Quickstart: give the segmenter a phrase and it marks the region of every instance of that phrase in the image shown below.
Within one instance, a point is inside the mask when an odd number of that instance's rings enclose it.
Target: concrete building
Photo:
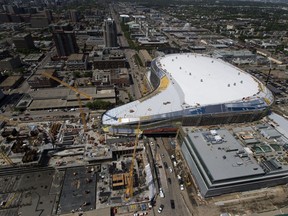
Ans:
[[[139,56],[142,62],[145,67],[150,67],[152,59],[152,58],[148,52],[147,50],[139,50]]]
[[[93,58],[93,63],[94,69],[107,69],[122,68],[126,67],[126,61],[125,56],[123,52],[118,50],[105,50],[101,55]]]
[[[55,31],[53,34],[53,39],[56,46],[58,56],[68,56],[74,53],[78,53],[79,49],[77,44],[76,42],[76,38],[74,32],[70,31],[64,31],[58,30],[60,31]]]
[[[0,13],[0,23],[2,24],[3,23],[7,23],[11,21],[10,16],[9,14],[5,13]]]
[[[44,12],[42,13],[33,14],[30,19],[31,27],[32,28],[47,28],[49,25],[51,21],[51,16],[50,18],[49,13]],[[46,16],[48,15],[49,17]]]
[[[21,34],[19,34],[13,37],[12,40],[17,50],[18,49],[20,50],[25,49],[35,49],[35,47],[33,39],[31,35],[32,34],[23,33]]]
[[[104,37],[105,47],[116,47],[118,46],[117,39],[117,33],[116,24],[114,20],[110,18],[109,18],[104,21]]]
[[[31,76],[29,80],[27,81],[29,85],[32,89],[44,88],[48,88],[57,86],[59,83],[54,80],[50,78],[45,77],[39,74],[38,74]],[[50,69],[48,70],[44,70],[43,72],[47,73],[55,77],[56,75],[56,71],[54,69]]]
[[[182,153],[190,169],[194,179],[200,192],[203,197],[209,197],[229,193],[263,188],[287,183],[288,167],[285,160],[277,160],[285,155],[281,147],[275,148],[278,152],[272,157],[262,155],[271,154],[272,150],[266,152],[262,151],[258,156],[257,149],[271,149],[261,144],[263,148],[253,145],[250,147],[244,147],[239,140],[234,137],[229,131],[225,129],[193,131],[188,128],[182,128],[179,134],[178,138],[181,148]]]
[[[129,86],[130,84],[129,74],[127,68],[122,68],[118,69],[115,69],[111,71],[111,84],[116,85],[119,87]]]
[[[73,27],[70,25],[71,24],[66,22],[64,23],[50,24],[49,27],[52,32],[57,31],[73,31]]]
[[[0,70],[5,70],[12,71],[14,69],[19,68],[22,64],[19,56],[10,56],[12,57],[8,57],[0,60]]]
[[[66,63],[67,69],[68,70],[87,70],[87,56],[83,54],[71,54],[68,58]]]
[[[70,21],[75,23],[79,21],[80,17],[79,11],[75,10],[71,10],[70,9],[69,14]]]
[[[39,62],[44,56],[44,54],[40,53],[33,53],[31,54],[30,54],[23,59],[23,61],[31,64]]]
[[[129,86],[130,85],[129,74],[127,69],[125,68],[121,68],[119,69],[101,70],[94,70],[93,72],[93,76],[91,81],[95,86],[110,85],[116,85],[120,87],[127,86]]]
[[[24,79],[23,76],[10,76],[6,78],[0,85],[0,89],[5,90],[13,89],[19,85]]]

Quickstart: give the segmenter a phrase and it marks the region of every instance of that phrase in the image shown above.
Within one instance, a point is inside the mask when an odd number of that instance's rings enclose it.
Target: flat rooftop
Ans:
[[[201,132],[190,132],[188,135],[191,140],[192,140],[194,149],[196,150],[202,162],[202,166],[206,168],[208,173],[210,173],[210,181],[218,181],[231,179],[251,176],[265,174],[263,170],[259,165],[252,155],[248,155],[241,144],[225,129],[221,129],[217,131],[217,135],[212,135],[209,131]],[[217,139],[221,137],[222,141],[212,144],[210,140],[213,142],[215,136],[220,136],[215,138]],[[239,152],[242,152],[242,155],[246,154],[245,158],[239,156]]]

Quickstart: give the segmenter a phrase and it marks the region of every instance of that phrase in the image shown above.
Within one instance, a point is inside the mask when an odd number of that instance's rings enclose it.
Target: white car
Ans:
[[[173,170],[170,166],[169,169],[170,173],[174,172],[173,171]]]
[[[159,189],[159,194],[162,199],[163,197],[164,199],[165,195],[162,188]]]
[[[184,189],[184,185],[182,184],[180,184],[180,190],[183,191]]]
[[[164,205],[162,203],[158,209],[158,213],[161,213],[163,211]]]

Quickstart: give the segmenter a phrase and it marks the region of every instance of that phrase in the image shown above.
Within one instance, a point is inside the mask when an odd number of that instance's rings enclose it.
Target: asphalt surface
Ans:
[[[183,191],[180,190],[180,186],[179,182],[177,178],[177,173],[176,173],[169,155],[163,144],[162,139],[157,139],[157,141],[151,141],[154,139],[149,139],[149,146],[150,146],[156,166],[155,166],[157,174],[156,177],[153,168],[151,169],[154,175],[155,183],[157,189],[156,202],[155,207],[154,205],[153,211],[154,215],[159,215],[158,210],[161,204],[165,205],[161,214],[167,216],[174,216],[193,215],[192,209],[186,189]],[[164,192],[165,198],[160,197],[159,192],[160,186]],[[176,208],[172,208],[171,204],[171,200],[173,200]],[[164,162],[166,162],[168,168],[164,167]],[[159,187],[156,181],[158,175]],[[169,170],[170,166],[172,169],[172,174]],[[168,181],[169,177],[171,180],[171,185]],[[152,157],[149,155],[148,153],[148,157]],[[149,158],[150,160],[154,160],[153,159]],[[153,167],[153,165],[150,166]]]

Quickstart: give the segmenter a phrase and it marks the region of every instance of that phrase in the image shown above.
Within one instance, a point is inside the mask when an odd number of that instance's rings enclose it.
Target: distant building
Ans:
[[[11,21],[10,16],[9,14],[5,13],[0,13],[0,23],[3,24],[1,23],[6,23]]]
[[[8,57],[0,60],[0,70],[5,70],[12,71],[14,69],[19,68],[22,64],[19,56],[10,56],[12,57]]]
[[[33,40],[31,36],[31,34],[30,34],[22,33],[24,34],[19,34],[13,37],[12,40],[16,48],[16,49],[20,50],[25,49],[35,49],[35,46]]]
[[[35,75],[31,76],[29,80],[27,81],[30,86],[32,89],[39,88],[45,88],[54,87],[58,85],[58,82],[50,78],[48,78],[39,74],[37,75]],[[50,69],[48,70],[43,70],[46,71],[44,72],[56,77],[56,71],[54,69]]]
[[[127,69],[126,68],[122,68],[120,69],[102,70],[94,70],[93,73],[92,81],[93,85],[99,86],[100,85],[116,85],[120,87],[127,86],[129,86],[130,85],[129,74]]]
[[[68,23],[67,22],[65,23],[60,23],[54,24],[50,24],[50,26],[49,26],[51,31],[53,32],[56,31],[73,31],[73,27]]]
[[[93,64],[95,69],[107,69],[122,68],[126,67],[126,59],[124,54],[118,50],[109,50],[105,50],[102,56],[94,57]],[[105,52],[107,51],[107,53]]]
[[[139,56],[142,62],[145,67],[150,67],[152,59],[152,57],[150,55],[147,50],[140,50],[139,52]]]
[[[46,9],[44,12],[46,17],[47,17],[49,22],[50,24],[53,20],[52,10],[50,10]]]
[[[18,7],[14,5],[3,5],[3,7],[4,11],[10,14],[17,14],[18,12]]]
[[[130,84],[129,74],[127,68],[121,68],[119,69],[115,69],[111,71],[111,84],[116,85],[120,87],[127,86],[131,85]]]
[[[47,15],[46,11],[45,13],[41,13],[35,14],[32,15],[30,21],[32,29],[33,28],[47,28],[49,25],[51,21],[51,17],[49,16],[49,12]],[[48,14],[49,17],[47,17]]]
[[[1,51],[0,49],[0,60],[10,57],[11,57],[11,56],[8,50],[6,50],[2,49]]]
[[[0,101],[5,95],[0,88]],[[0,128],[1,128],[1,127],[0,126]]]
[[[24,79],[23,80],[23,76],[10,76],[6,78],[0,85],[0,89],[5,90],[13,89],[17,87]]]
[[[77,44],[76,42],[76,38],[74,32],[70,31],[55,31],[53,34],[53,39],[56,46],[58,56],[68,56],[74,53],[78,53],[79,49]]]
[[[40,61],[44,56],[44,54],[40,53],[34,53],[30,54],[23,59],[24,62],[30,63],[33,64],[31,63],[36,63]]]
[[[68,70],[86,70],[87,68],[87,56],[83,54],[71,54],[68,58],[66,63],[67,69]]]
[[[69,14],[70,21],[75,23],[79,21],[80,17],[80,15],[78,11],[76,10],[71,10],[70,9]]]
[[[105,47],[116,47],[118,46],[117,41],[117,33],[116,24],[114,20],[110,18],[109,18],[104,21],[104,37]]]

